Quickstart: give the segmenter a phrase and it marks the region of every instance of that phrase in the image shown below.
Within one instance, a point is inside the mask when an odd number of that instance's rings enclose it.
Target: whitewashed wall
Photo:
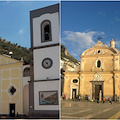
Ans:
[[[39,17],[33,18],[33,41],[34,39],[33,43],[33,47],[41,46],[46,45],[57,43],[58,43],[59,39],[59,32],[60,34],[59,28],[58,13],[55,13],[51,14],[46,14],[42,15]],[[51,21],[51,25],[52,37],[52,41],[41,43],[41,24],[44,20],[48,20]]]
[[[59,91],[59,81],[49,81],[51,82],[45,81],[47,82],[35,82],[34,85],[34,109],[37,110],[56,110],[60,109],[59,106],[59,105],[39,105],[39,101],[40,103],[39,98],[39,92],[37,91]],[[60,101],[59,95],[60,96],[59,92],[58,93],[58,101],[60,105]]]
[[[52,47],[41,49],[34,50],[34,80],[44,80],[48,78],[50,79],[54,79],[58,78],[59,74],[59,70],[60,64],[59,66],[60,61],[59,56],[59,48],[57,45],[56,47]],[[42,66],[42,62],[44,58],[51,58],[53,62],[53,64],[51,68],[47,69],[43,68]]]
[[[30,81],[30,76],[26,77],[23,77],[23,111],[25,115],[28,115],[29,107],[29,86],[28,81]],[[30,65],[24,65],[23,68],[23,72],[25,68],[30,67]]]

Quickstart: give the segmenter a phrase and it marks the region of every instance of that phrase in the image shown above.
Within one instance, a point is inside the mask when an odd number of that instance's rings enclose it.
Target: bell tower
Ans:
[[[60,32],[60,20],[59,7],[59,3],[54,5],[43,8],[31,11],[30,12],[30,19],[31,39],[31,79],[29,83],[29,116],[33,118],[59,118],[60,102],[60,86],[59,88],[60,82],[60,38],[59,40]]]

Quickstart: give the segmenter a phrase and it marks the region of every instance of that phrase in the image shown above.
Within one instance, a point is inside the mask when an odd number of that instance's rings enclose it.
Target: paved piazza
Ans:
[[[105,104],[101,103],[92,102],[82,101],[68,101],[62,100],[61,103],[61,119],[120,119],[120,103],[116,103],[114,102],[111,104],[108,103],[110,102],[103,103]]]

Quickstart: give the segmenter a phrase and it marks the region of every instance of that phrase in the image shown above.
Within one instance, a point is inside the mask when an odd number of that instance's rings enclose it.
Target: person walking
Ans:
[[[66,94],[64,94],[64,100],[66,100]]]
[[[97,103],[99,103],[99,96],[97,99]]]
[[[90,102],[90,96],[88,96],[88,102]]]
[[[105,97],[103,95],[103,103],[105,103]]]
[[[81,99],[80,94],[79,96],[79,102]]]
[[[112,98],[110,98],[110,102],[112,105]]]

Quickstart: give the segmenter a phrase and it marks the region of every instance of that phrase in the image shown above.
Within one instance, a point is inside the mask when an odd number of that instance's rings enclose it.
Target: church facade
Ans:
[[[7,55],[0,55],[0,84],[1,82],[0,89],[0,116],[3,115],[9,115],[11,117],[15,117],[15,116],[17,113],[21,115],[25,114],[24,113],[23,108],[23,78],[22,74],[23,76],[23,62],[16,60],[12,58]]]
[[[101,101],[103,96],[107,99],[111,97],[115,100],[119,99],[120,89],[119,90],[120,80],[120,51],[116,48],[115,47],[115,42],[112,38],[112,40],[110,43],[110,47],[106,46],[108,45],[103,45],[103,44],[99,39],[96,45],[95,45],[88,49],[83,52],[80,57],[81,57],[81,61],[80,70],[76,72],[65,72],[64,75],[64,93],[70,99],[74,99],[77,95],[81,95],[81,99],[84,99],[89,96],[90,100],[96,100],[98,97]]]

